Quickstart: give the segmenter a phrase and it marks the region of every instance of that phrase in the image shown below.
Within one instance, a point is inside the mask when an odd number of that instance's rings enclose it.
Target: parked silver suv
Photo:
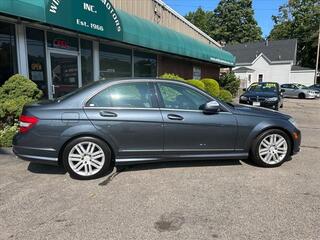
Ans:
[[[280,88],[284,90],[283,95],[284,97],[288,97],[304,99],[312,99],[316,98],[319,93],[315,90],[309,88],[303,85],[299,84],[283,84]]]

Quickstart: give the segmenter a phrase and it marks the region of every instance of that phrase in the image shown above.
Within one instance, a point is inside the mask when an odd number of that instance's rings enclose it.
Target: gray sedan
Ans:
[[[20,131],[14,138],[14,151],[16,155],[26,160],[57,165],[62,164],[72,177],[79,179],[91,179],[101,177],[114,165],[164,161],[194,160],[205,159],[211,160],[228,159],[246,159],[250,157],[257,165],[264,167],[272,167],[279,166],[300,150],[301,135],[294,120],[289,116],[274,111],[252,107],[228,104],[214,98],[201,90],[183,82],[155,79],[128,79],[126,80],[99,81],[54,101],[26,106],[20,118]]]
[[[286,97],[294,98],[307,99],[316,99],[314,98],[318,97],[319,93],[318,91],[311,89],[303,85],[299,84],[283,84],[282,86],[281,84],[281,89],[285,91],[283,91],[283,96]]]

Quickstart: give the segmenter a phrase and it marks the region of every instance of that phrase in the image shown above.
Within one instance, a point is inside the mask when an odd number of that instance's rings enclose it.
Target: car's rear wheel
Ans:
[[[276,167],[281,165],[289,159],[291,151],[292,145],[291,147],[291,142],[289,136],[284,132],[280,130],[276,129],[272,129],[263,133],[257,137],[253,144],[251,152],[252,157],[254,162],[258,165],[262,167]]]
[[[111,163],[111,152],[107,144],[99,139],[91,137],[82,137],[73,140],[67,144],[63,152],[63,161],[64,165],[70,176],[76,179],[85,180],[95,179],[103,176],[110,169]]]

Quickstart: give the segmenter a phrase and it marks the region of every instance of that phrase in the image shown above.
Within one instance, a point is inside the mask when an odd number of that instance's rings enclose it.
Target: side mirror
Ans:
[[[220,109],[220,104],[216,101],[212,100],[214,101],[207,102],[206,105],[205,103],[202,109],[204,114],[215,114],[219,112],[221,108]]]

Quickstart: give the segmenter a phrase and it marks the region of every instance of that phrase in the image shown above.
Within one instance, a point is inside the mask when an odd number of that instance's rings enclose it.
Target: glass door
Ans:
[[[51,81],[52,89],[51,94],[51,98],[57,98],[67,94],[75,90],[79,87],[79,72],[78,55],[74,54],[69,54],[53,52],[50,52]]]

